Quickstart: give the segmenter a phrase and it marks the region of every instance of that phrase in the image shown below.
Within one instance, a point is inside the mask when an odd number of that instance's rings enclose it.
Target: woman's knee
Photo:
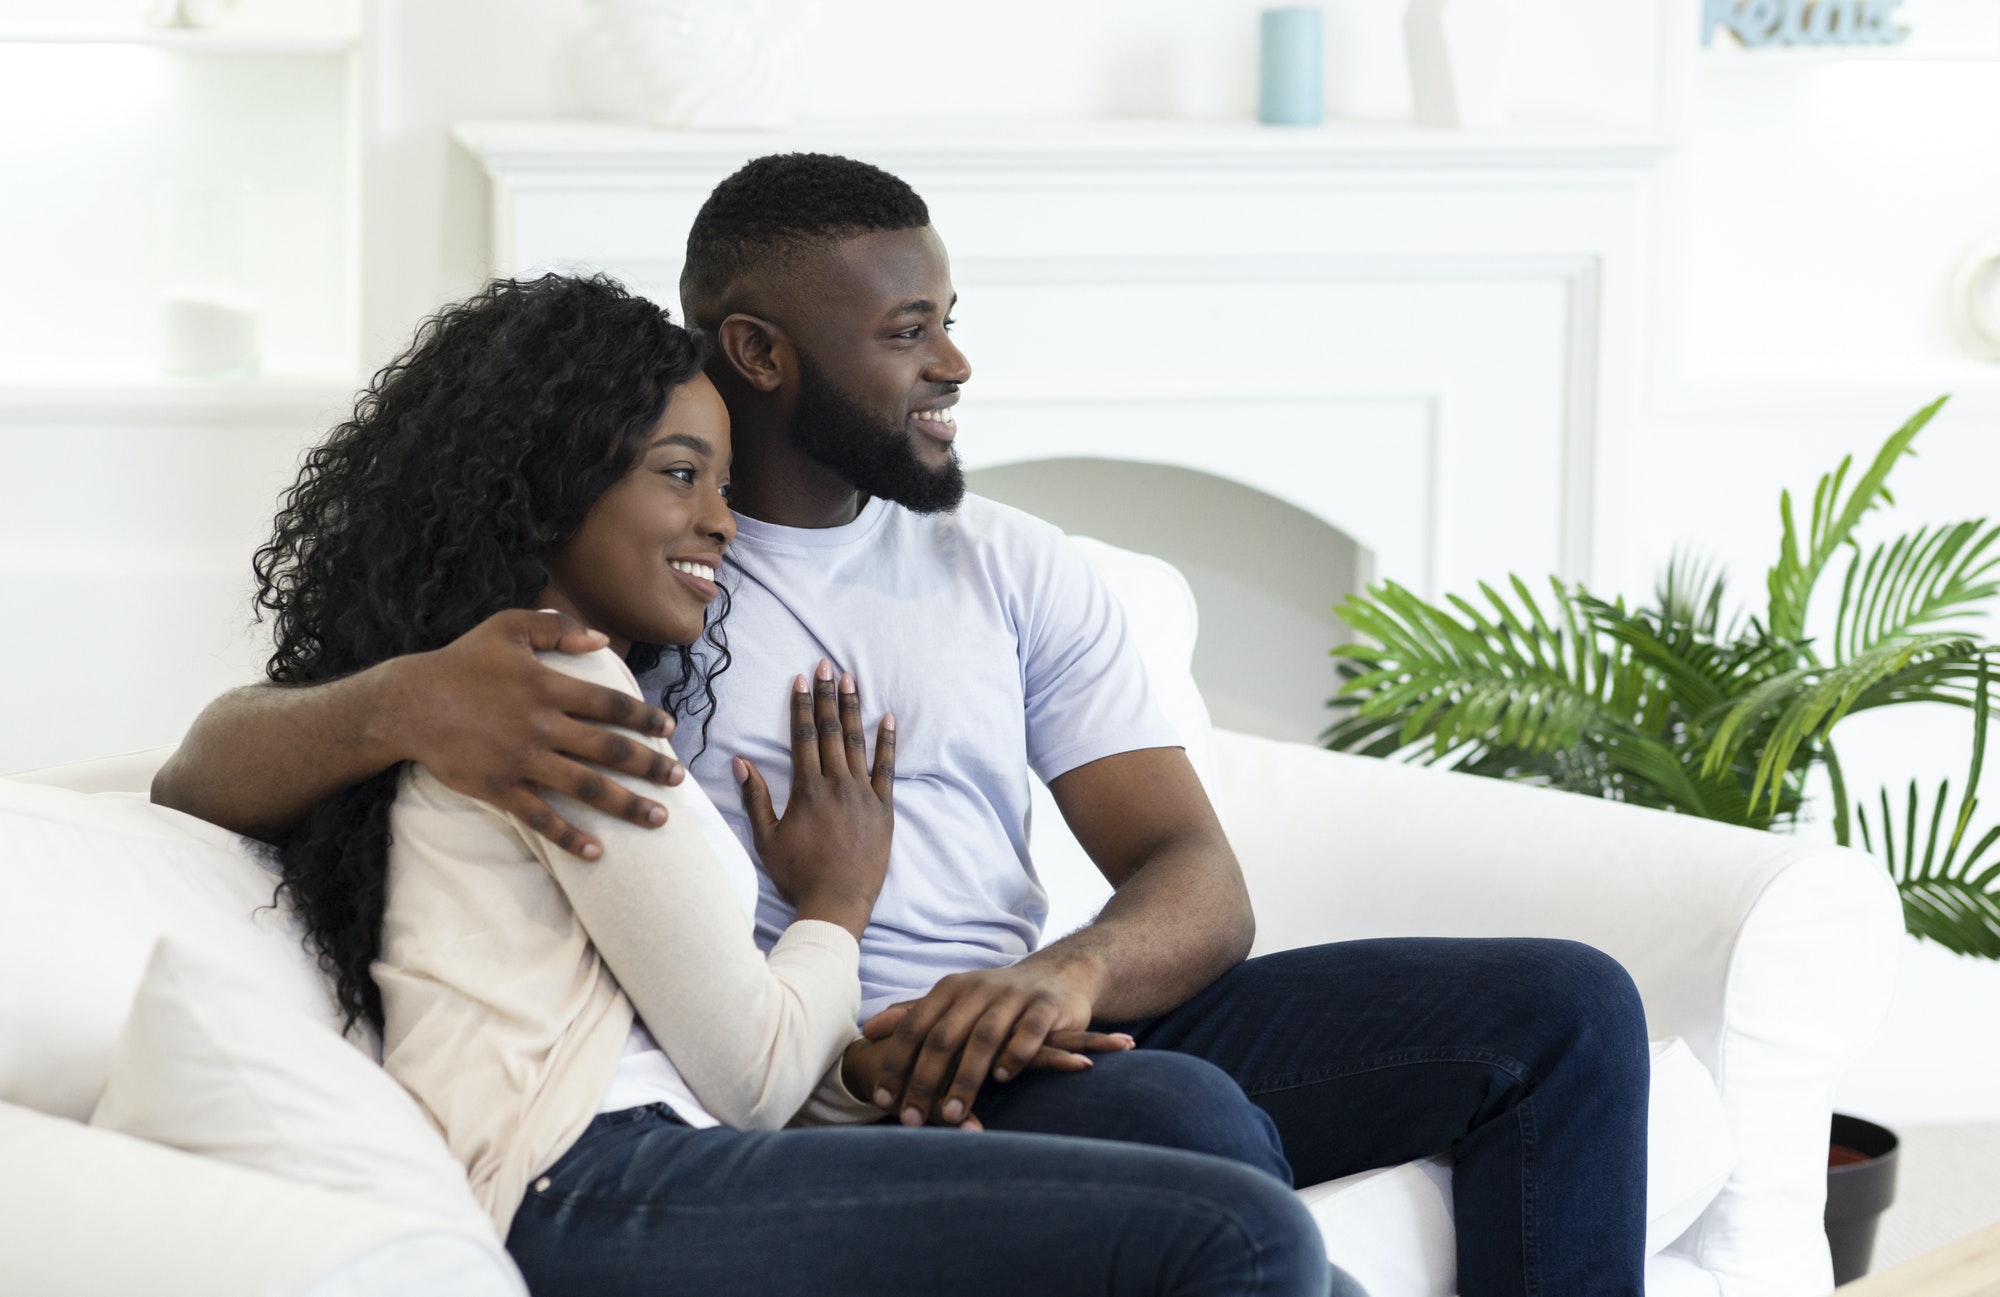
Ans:
[[[1231,1270],[1240,1278],[1226,1291],[1262,1294],[1331,1294],[1335,1297],[1365,1297],[1361,1289],[1327,1261],[1324,1241],[1309,1212],[1295,1194],[1266,1175],[1212,1158],[1182,1164],[1182,1187],[1199,1196],[1216,1217],[1211,1233],[1218,1256],[1209,1263]],[[1189,1286],[1202,1293],[1210,1290],[1197,1282]]]
[[[1098,1057],[1091,1079],[1106,1104],[1115,1105],[1123,1138],[1136,1142],[1222,1157],[1257,1168],[1289,1185],[1292,1177],[1274,1124],[1225,1071],[1198,1057],[1165,1050],[1138,1050]]]

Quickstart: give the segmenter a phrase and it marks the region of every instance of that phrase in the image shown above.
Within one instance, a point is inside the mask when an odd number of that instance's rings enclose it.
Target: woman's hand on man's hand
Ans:
[[[892,1113],[898,1101],[898,1092],[890,1086],[900,1084],[891,1066],[902,1054],[892,1036],[910,1006],[897,1004],[876,1014],[863,1027],[864,1034],[849,1045],[842,1059],[842,1079],[850,1094]],[[1136,1047],[1134,1039],[1128,1034],[1082,1030],[1051,1032],[1026,1066],[1031,1069],[1071,1072],[1088,1070],[1093,1064],[1089,1054],[1119,1052]],[[984,1128],[972,1111],[963,1110],[956,1121],[948,1120],[935,1110],[928,1116],[929,1123],[976,1131]]]
[[[779,894],[794,905],[797,918],[822,919],[840,924],[860,939],[886,874],[893,823],[895,720],[886,714],[878,730],[873,768],[869,767],[857,686],[851,674],[843,673],[836,684],[831,663],[822,658],[810,683],[804,674],[796,678],[791,695],[792,779],[789,801],[782,818],[775,813],[766,783],[753,764],[740,756],[732,761],[758,856]]]

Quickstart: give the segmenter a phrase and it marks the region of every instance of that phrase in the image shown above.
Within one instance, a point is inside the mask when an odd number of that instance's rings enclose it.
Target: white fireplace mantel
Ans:
[[[1374,554],[1376,572],[1428,595],[1470,591],[1478,581],[1615,570],[1622,453],[1637,406],[1648,185],[1669,145],[1655,134],[1554,127],[1477,133],[1385,126],[1268,129],[1242,123],[1102,122],[813,126],[776,134],[666,132],[606,123],[465,123],[454,134],[490,178],[493,271],[512,275],[544,268],[607,270],[669,307],[675,303],[686,229],[712,185],[753,156],[816,150],[866,159],[905,177],[924,197],[951,252],[960,342],[975,367],[960,406],[960,449],[968,468],[1067,457],[1146,461],[1199,470],[1277,497],[1342,529]],[[1146,500],[1106,500],[1106,511],[1146,509]],[[1316,617],[1346,591],[1330,584]]]
[[[1343,124],[1314,128],[1276,128],[1237,122],[1175,122],[1107,119],[1094,121],[946,122],[927,127],[864,123],[815,125],[783,133],[670,131],[606,122],[470,122],[457,125],[453,135],[497,176],[505,174],[524,187],[561,186],[564,176],[626,177],[694,171],[702,173],[771,151],[832,151],[867,157],[889,157],[915,168],[997,173],[1054,169],[1116,175],[1143,172],[1514,172],[1628,173],[1652,167],[1671,147],[1661,134],[1592,126],[1540,126],[1491,131],[1438,130],[1388,124]]]

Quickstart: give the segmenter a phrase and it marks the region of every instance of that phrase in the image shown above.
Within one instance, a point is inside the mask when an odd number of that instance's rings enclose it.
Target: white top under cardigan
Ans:
[[[372,968],[384,1008],[384,1067],[415,1096],[441,1131],[504,1238],[528,1184],[567,1150],[598,1110],[620,1069],[637,1014],[671,1063],[672,1083],[685,1086],[718,1121],[741,1128],[874,1120],[880,1112],[847,1093],[838,1075],[842,1052],[856,1036],[858,946],[846,929],[820,920],[794,923],[766,957],[755,947],[746,901],[754,892],[750,863],[693,780],[670,790],[605,773],[668,807],[667,825],[647,830],[563,799],[559,811],[605,846],[595,863],[570,856],[506,813],[451,790],[418,764],[405,770],[391,814],[388,897],[380,958]],[[636,695],[640,692],[625,664],[607,649],[586,655],[541,654],[553,668]],[[669,753],[666,741],[626,733],[635,740]]]

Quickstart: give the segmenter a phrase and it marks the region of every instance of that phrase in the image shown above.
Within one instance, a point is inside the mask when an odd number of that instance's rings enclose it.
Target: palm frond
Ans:
[[[1979,802],[1976,794],[1982,769],[1990,707],[1990,671],[1982,661],[1974,703],[1972,755],[1961,801],[1942,854],[1937,849],[1946,820],[1951,781],[1942,781],[1931,809],[1920,857],[1918,852],[1920,796],[1915,780],[1909,785],[1900,851],[1887,788],[1881,789],[1879,834],[1872,829],[1865,807],[1857,814],[1865,848],[1881,856],[1899,891],[1909,932],[1961,954],[2000,960],[2000,860],[1980,870],[1980,862],[2000,840],[2000,825],[1989,829],[1961,859],[1959,855]]]
[[[1950,655],[1974,651],[1971,643],[1958,636],[1937,634],[1912,636],[1875,645],[1853,659],[1828,667],[1806,666],[1786,671],[1763,682],[1729,710],[1718,728],[1704,768],[1712,772],[1732,760],[1753,734],[1760,741],[1750,796],[1754,800],[1768,793],[1775,797],[1779,779],[1794,766],[1802,750],[1814,737],[1826,737],[1873,687],[1906,669],[1929,652]]]
[[[1721,612],[1727,584],[1726,574],[1716,562],[1684,551],[1676,551],[1672,556],[1655,589],[1657,619],[1663,627],[1681,630],[1688,639],[1734,638],[1733,632],[1725,631],[1721,624]]]
[[[1798,664],[1798,646],[1769,639],[1759,628],[1750,636],[1732,628],[1733,639],[1718,639],[1695,623],[1674,620],[1670,613],[1645,611],[1629,613],[1586,596],[1581,602],[1600,633],[1630,648],[1639,661],[1657,671],[1689,719],[1699,724],[1744,695],[1748,689]]]
[[[2000,592],[1999,528],[1978,519],[1936,528],[1921,528],[1851,560],[1843,585],[1834,637],[1836,661],[1847,661],[1882,643],[1982,613],[1976,605]]]
[[[1840,547],[1850,543],[1855,529],[1867,513],[1881,503],[1894,503],[1886,482],[1901,456],[1913,453],[1911,443],[1949,398],[1942,396],[1910,418],[1882,447],[1875,459],[1844,496],[1841,491],[1854,460],[1847,456],[1835,471],[1821,478],[1815,491],[1807,536],[1802,544],[1795,521],[1790,491],[1781,494],[1780,511],[1782,529],[1780,557],[1767,576],[1769,598],[1767,624],[1775,638],[1798,641],[1804,638],[1810,597],[1819,577]]]
[[[1551,582],[1559,615],[1552,621],[1523,582],[1513,583],[1516,606],[1491,587],[1481,586],[1487,608],[1454,597],[1448,608],[1431,605],[1394,582],[1384,582],[1340,605],[1337,614],[1374,643],[1342,645],[1333,654],[1359,666],[1343,683],[1334,705],[1351,710],[1351,717],[1330,731],[1328,741],[1383,743],[1388,732],[1369,723],[1400,716],[1399,747],[1427,740],[1435,755],[1468,741],[1541,753],[1571,747],[1605,717],[1642,706],[1655,687],[1624,651],[1608,651],[1593,641],[1588,622],[1570,606],[1578,596]]]

